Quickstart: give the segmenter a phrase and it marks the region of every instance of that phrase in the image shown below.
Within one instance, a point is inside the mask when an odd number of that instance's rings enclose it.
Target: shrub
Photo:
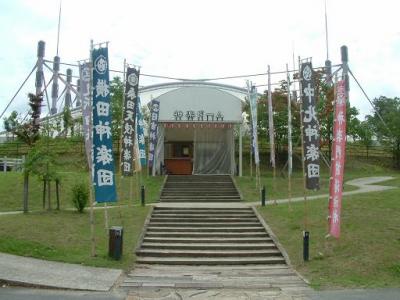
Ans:
[[[88,189],[86,185],[82,183],[81,183],[74,185],[72,189],[72,201],[75,207],[78,211],[78,212],[82,213],[88,202],[89,194],[89,193]]]

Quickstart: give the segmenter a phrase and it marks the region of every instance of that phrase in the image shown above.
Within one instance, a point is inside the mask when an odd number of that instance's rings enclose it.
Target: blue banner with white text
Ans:
[[[148,162],[149,168],[152,168],[154,161],[155,150],[157,143],[157,132],[159,115],[160,103],[158,100],[152,100],[151,103],[150,123],[149,134],[149,157]]]
[[[110,94],[109,77],[108,48],[103,48],[93,49],[92,53],[93,71],[92,81],[93,101],[92,105],[93,111],[93,173],[95,192],[95,201],[99,203],[104,202],[116,202],[117,200],[115,181],[114,161],[112,145],[111,116]]]
[[[141,107],[140,98],[139,96],[137,99],[137,135],[139,154],[139,159],[141,167],[147,166],[146,165],[146,150],[145,143],[144,128],[143,115],[141,111]]]

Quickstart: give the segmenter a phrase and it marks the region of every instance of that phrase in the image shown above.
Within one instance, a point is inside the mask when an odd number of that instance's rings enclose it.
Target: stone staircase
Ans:
[[[285,258],[265,223],[255,210],[241,202],[237,189],[229,176],[169,176],[161,195],[161,203],[155,205],[145,224],[143,235],[136,251],[136,267],[129,273],[120,287],[134,290],[138,298],[147,295],[148,288],[154,288],[163,293],[169,288],[175,293],[180,289],[197,291],[188,298],[197,297],[198,290],[223,289],[231,289],[249,291],[262,290],[264,294],[259,299],[271,299],[264,295],[274,295],[273,299],[285,295],[304,295],[309,289],[306,283],[293,270],[287,263]],[[184,299],[175,295],[172,299]]]
[[[162,191],[160,199],[161,202],[199,202],[203,203],[226,202],[237,202],[241,200],[238,192],[230,176],[226,175],[195,175],[189,176],[169,175]]]
[[[284,258],[254,213],[252,208],[244,207],[231,208],[227,207],[198,207],[194,208],[182,207],[155,207],[153,211],[140,247],[136,252],[138,263],[149,264],[180,265],[234,265],[257,264],[285,264]]]

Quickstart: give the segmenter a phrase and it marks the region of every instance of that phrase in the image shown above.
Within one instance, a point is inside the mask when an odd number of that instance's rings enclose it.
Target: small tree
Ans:
[[[369,148],[372,146],[373,140],[374,130],[371,124],[368,120],[368,118],[364,121],[360,122],[358,129],[358,136],[362,145],[365,146],[367,154],[367,158],[368,160],[369,152]]]
[[[40,134],[39,130],[40,128],[40,122],[39,122],[42,103],[43,101],[43,94],[36,95],[31,93],[28,95],[29,101],[28,103],[31,109],[30,111],[31,121],[21,124],[18,120],[16,115],[12,122],[7,122],[6,130],[10,132],[23,142],[31,149],[39,138]],[[23,211],[28,213],[29,172],[29,168],[25,168],[24,173],[24,182]]]
[[[73,186],[72,191],[72,196],[73,194],[72,200],[73,204],[80,214],[81,213],[82,213],[87,204],[89,196],[89,192],[87,187],[84,183],[80,183]]]

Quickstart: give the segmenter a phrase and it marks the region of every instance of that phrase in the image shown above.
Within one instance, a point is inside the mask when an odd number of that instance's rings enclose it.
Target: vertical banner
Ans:
[[[133,176],[133,158],[134,154],[135,126],[135,119],[137,103],[138,93],[139,75],[139,71],[134,68],[128,67],[127,69],[125,91],[124,107],[123,116],[122,151],[121,162],[122,168],[122,172],[121,172],[123,176]]]
[[[157,134],[158,122],[159,116],[160,102],[156,100],[152,100],[151,103],[150,121],[149,132],[149,148],[148,165],[150,169],[153,167],[154,159],[155,148],[157,144]]]
[[[340,233],[341,207],[343,187],[343,178],[345,157],[346,139],[346,97],[345,80],[342,80],[336,83],[336,98],[334,118],[333,139],[331,174],[330,186],[329,209],[329,213],[330,235],[331,235],[339,239]]]
[[[141,106],[140,97],[138,97],[137,100],[137,110],[136,108],[137,114],[136,118],[137,120],[137,135],[138,155],[139,153],[138,158],[139,158],[138,162],[140,162],[140,168],[145,167],[146,165],[146,152],[145,143],[144,128],[143,115],[141,111]]]
[[[92,128],[91,124],[92,118],[92,107],[90,99],[90,76],[91,78],[90,69],[90,63],[79,64],[80,80],[80,97],[82,105],[82,120],[85,148],[85,150],[89,167],[89,172],[93,171],[92,170]]]
[[[257,91],[255,87],[251,85],[250,90],[249,94],[250,96],[250,106],[252,121],[252,137],[254,153],[254,160],[256,165],[258,165],[260,161],[259,156],[258,144],[257,127]]]
[[[109,72],[108,53],[108,47],[93,49],[92,53],[93,71],[93,79],[92,83],[93,93],[93,100],[92,104],[93,112],[93,174],[95,190],[95,201],[99,203],[102,202],[116,202],[117,199],[115,183],[114,162],[112,147],[111,117],[110,100]]]
[[[270,154],[270,159],[271,165],[274,169],[275,167],[275,151],[274,132],[275,134],[273,119],[272,95],[271,78],[270,70],[270,66],[268,64],[268,109],[269,131]]]
[[[301,64],[301,77],[302,99],[302,110],[301,114],[302,118],[303,130],[302,134],[303,136],[304,161],[306,181],[306,188],[312,190],[318,190],[319,188],[320,167],[319,162],[319,127],[316,108],[315,97],[315,89],[313,71],[311,62],[307,62]]]

